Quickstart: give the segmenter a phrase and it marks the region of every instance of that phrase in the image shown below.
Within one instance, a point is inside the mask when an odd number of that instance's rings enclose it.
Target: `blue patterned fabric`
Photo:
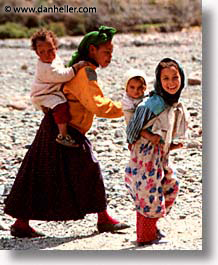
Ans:
[[[154,92],[152,96],[148,98],[147,98],[141,103],[137,107],[135,112],[126,129],[128,143],[132,143],[136,141],[139,137],[141,130],[147,122],[153,118],[158,115],[163,111],[165,110],[168,105],[164,102],[163,98],[155,93]]]

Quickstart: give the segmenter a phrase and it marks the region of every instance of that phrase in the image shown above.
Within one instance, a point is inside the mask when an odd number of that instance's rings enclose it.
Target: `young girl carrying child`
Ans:
[[[182,143],[172,143],[175,138],[184,137],[187,126],[187,120],[184,108],[182,104],[179,100],[181,92],[185,85],[185,77],[183,69],[178,62],[170,58],[164,58],[158,65],[155,72],[156,78],[153,93],[141,103],[138,106],[133,117],[127,127],[127,141],[132,144],[130,160],[126,168],[125,183],[135,203],[137,214],[136,233],[137,231],[137,243],[139,246],[153,243],[155,240],[159,240],[163,235],[158,229],[156,224],[158,220],[168,214],[177,196],[179,188],[179,183],[173,171],[168,164],[170,150],[183,147]]]
[[[10,193],[5,201],[5,205],[4,212],[17,220],[11,225],[11,235],[17,237],[27,237],[29,238],[43,236],[43,233],[37,231],[30,226],[30,221],[34,220],[49,221],[62,221],[83,219],[86,214],[97,213],[97,229],[100,233],[105,232],[113,232],[127,228],[130,226],[111,217],[107,211],[107,198],[101,169],[98,161],[94,155],[91,142],[85,135],[91,127],[95,116],[106,118],[117,118],[123,116],[121,104],[105,97],[98,83],[96,70],[98,66],[104,68],[110,64],[112,58],[113,48],[113,44],[112,39],[117,29],[105,26],[101,26],[98,30],[87,33],[83,38],[80,43],[77,50],[73,54],[70,62],[70,66],[82,60],[90,62],[90,66],[84,66],[77,72],[75,77],[65,84],[63,90],[68,100],[70,114],[71,118],[68,124],[68,129],[69,133],[79,144],[79,148],[68,148],[55,142],[58,129],[54,121],[52,110],[46,112],[34,139],[23,160],[18,172]]]
[[[39,59],[38,59],[36,68],[35,79],[33,83],[31,93],[31,97],[32,101],[36,108],[44,111],[47,109],[52,109],[53,116],[59,130],[59,133],[56,139],[57,142],[63,145],[71,147],[78,147],[78,144],[70,136],[67,131],[67,123],[70,119],[68,108],[68,104],[66,98],[61,90],[64,82],[70,81],[75,75],[79,69],[85,66],[89,66],[89,63],[82,61],[76,64],[71,67],[65,67],[60,57],[56,54],[57,50],[57,40],[55,34],[51,31],[41,29],[33,34],[31,38],[32,48],[37,54]]]

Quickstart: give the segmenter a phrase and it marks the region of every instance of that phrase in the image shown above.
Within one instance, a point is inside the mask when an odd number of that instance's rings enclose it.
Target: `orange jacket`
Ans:
[[[63,89],[64,93],[68,100],[71,117],[70,125],[75,128],[79,130],[83,135],[89,130],[92,125],[93,119],[95,115],[99,117],[110,118],[117,118],[123,116],[122,107],[120,102],[115,102],[108,98],[104,97],[104,96],[97,82],[97,75],[95,71],[96,66],[92,66],[84,67],[79,70],[74,78],[70,81],[65,84]]]

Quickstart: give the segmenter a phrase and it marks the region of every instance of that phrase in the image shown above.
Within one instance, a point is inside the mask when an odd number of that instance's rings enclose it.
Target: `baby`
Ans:
[[[125,75],[125,92],[123,97],[121,101],[125,119],[126,123],[127,124],[128,124],[132,117],[138,104],[142,102],[145,97],[145,96],[144,92],[147,90],[146,75],[143,71],[136,69],[131,68],[133,69],[128,70]],[[152,141],[153,141],[154,135],[153,135],[146,129],[142,131],[141,136]],[[131,152],[132,145],[133,144],[128,143],[128,148]]]
[[[121,101],[125,119],[126,123],[127,125],[133,115],[138,104],[142,101],[145,96],[144,93],[147,88],[146,80],[146,76],[144,72],[140,70],[131,68],[133,69],[128,70],[125,75],[125,85],[124,83],[125,92]]]
[[[32,86],[31,94],[31,98],[34,105],[37,109],[44,111],[51,108],[54,120],[58,127],[59,133],[56,139],[57,142],[63,145],[71,147],[77,147],[79,146],[71,137],[67,132],[67,123],[70,119],[70,115],[68,111],[68,104],[66,99],[62,91],[62,87],[64,82],[70,81],[75,75],[80,68],[84,66],[89,65],[89,63],[82,61],[73,65],[72,67],[65,67],[63,63],[56,53],[57,51],[57,40],[55,34],[51,31],[42,29],[33,34],[31,40],[32,48],[38,56],[38,60],[36,68],[35,79]]]

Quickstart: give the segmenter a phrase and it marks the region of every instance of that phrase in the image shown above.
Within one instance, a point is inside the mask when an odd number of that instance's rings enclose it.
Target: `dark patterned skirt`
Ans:
[[[34,220],[45,220],[49,221],[74,220],[82,219],[86,214],[100,212],[106,209],[106,200],[104,184],[99,164],[93,154],[91,144],[88,139],[77,130],[73,128],[68,128],[69,134],[80,144],[79,148],[66,147],[59,144],[55,141],[58,131],[57,125],[55,124],[51,112],[44,116],[39,129],[31,146],[26,154],[15,180],[10,193],[5,201],[5,213],[15,218]]]

